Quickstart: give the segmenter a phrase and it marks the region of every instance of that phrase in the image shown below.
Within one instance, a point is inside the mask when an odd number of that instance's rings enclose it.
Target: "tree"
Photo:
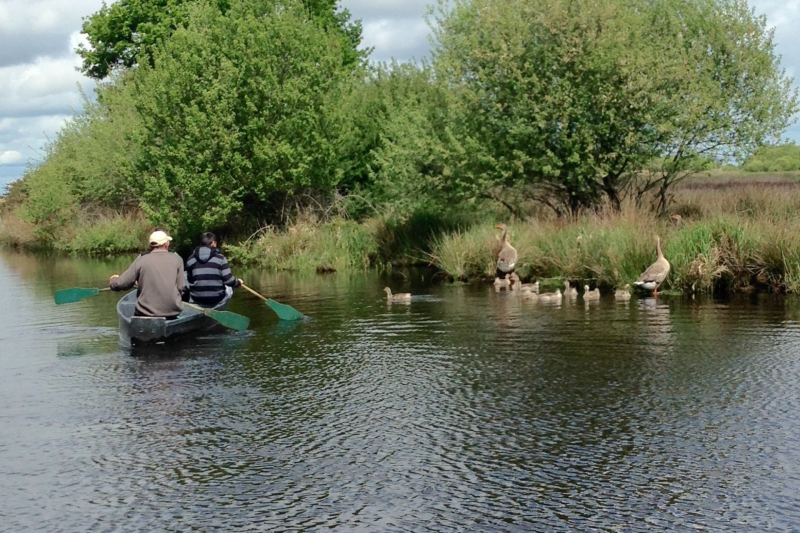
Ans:
[[[339,179],[336,150],[340,126],[336,119],[339,92],[351,73],[339,35],[308,21],[305,8],[299,1],[265,2],[257,6],[251,1],[234,1],[225,15],[203,3],[190,7],[186,28],[180,28],[153,53],[154,66],[141,65],[135,72],[135,103],[144,123],[137,141],[142,150],[137,163],[142,177],[139,186],[143,208],[154,224],[168,227],[185,239],[206,227],[230,228],[237,216],[251,214],[277,195],[291,195],[305,189],[333,190]]]
[[[691,167],[692,158],[742,154],[784,131],[797,107],[797,95],[778,63],[770,30],[739,0],[655,0],[646,3],[611,0],[576,2],[570,0],[462,0],[441,11],[433,54],[437,77],[454,92],[454,128],[459,143],[451,151],[462,156],[452,175],[468,198],[487,194],[500,199],[510,191],[546,202],[559,212],[597,206],[604,198],[618,209],[625,194],[638,194],[640,201],[648,191],[657,190],[656,208],[664,209],[671,188]],[[670,163],[658,172],[640,179],[645,168],[658,157]]]
[[[83,59],[83,72],[88,76],[101,80],[118,68],[131,68],[143,60],[151,65],[155,47],[164,41],[177,29],[186,26],[190,7],[199,0],[120,0],[109,5],[104,4],[99,11],[84,19],[82,31],[86,36],[89,46],[80,45],[76,51]],[[349,11],[336,9],[336,0],[305,0],[304,4],[310,17],[329,32],[336,32],[347,47],[347,63],[354,64],[364,60],[368,51],[361,51],[357,49],[361,41],[361,21],[351,22]],[[224,15],[232,3],[228,0],[211,0],[211,4]]]

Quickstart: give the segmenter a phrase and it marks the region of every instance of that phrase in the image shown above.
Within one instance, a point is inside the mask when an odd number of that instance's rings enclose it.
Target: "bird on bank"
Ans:
[[[615,299],[618,301],[629,301],[631,298],[630,288],[630,284],[626,284],[622,289],[617,289],[615,292]]]
[[[598,288],[593,289],[595,290],[590,290],[589,285],[585,285],[584,290],[583,299],[586,301],[594,301],[600,299],[600,292]]]
[[[514,271],[517,261],[518,255],[516,250],[510,243],[508,239],[508,229],[506,224],[500,223],[495,226],[496,229],[502,230],[501,245],[497,260],[497,267],[498,275],[507,275]]]
[[[670,220],[673,224],[677,226],[682,224],[682,216],[676,213],[669,216]]]
[[[410,293],[404,293],[392,294],[390,287],[385,287],[384,290],[386,292],[388,301],[407,301],[411,300],[412,296]]]
[[[645,270],[639,278],[633,285],[638,289],[650,292],[654,295],[658,295],[658,288],[667,277],[670,271],[670,265],[662,253],[660,237],[656,235],[657,260]]]

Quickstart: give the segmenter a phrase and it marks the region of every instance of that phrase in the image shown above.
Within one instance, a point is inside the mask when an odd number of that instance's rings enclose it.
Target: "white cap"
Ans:
[[[158,230],[150,234],[149,241],[150,245],[155,246],[162,246],[173,239],[166,232]]]

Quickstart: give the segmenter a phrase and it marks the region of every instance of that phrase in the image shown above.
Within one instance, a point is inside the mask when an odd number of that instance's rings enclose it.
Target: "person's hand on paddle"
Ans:
[[[243,280],[241,278],[237,278],[239,288],[240,287],[243,285]]]
[[[110,281],[114,280],[115,279],[119,278],[119,275],[117,274],[115,274],[110,277]]]

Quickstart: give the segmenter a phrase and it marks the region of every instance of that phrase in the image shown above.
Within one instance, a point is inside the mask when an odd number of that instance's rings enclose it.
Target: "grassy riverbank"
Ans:
[[[775,186],[741,186],[717,188],[683,188],[678,191],[672,211],[683,216],[680,225],[627,204],[621,212],[607,211],[587,213],[575,219],[557,219],[544,210],[529,220],[508,220],[511,241],[519,253],[518,270],[523,279],[540,279],[554,286],[565,279],[606,289],[632,282],[655,258],[654,235],[659,235],[673,270],[664,288],[688,292],[741,291],[755,289],[800,292],[800,187],[791,185],[791,177]],[[452,280],[493,279],[498,217],[489,211],[481,215],[421,213],[408,218],[374,217],[361,222],[339,219],[323,222],[306,216],[283,228],[265,228],[239,243],[228,242],[224,251],[235,264],[251,265],[271,270],[314,271],[350,270],[391,265],[431,264]],[[92,216],[84,215],[54,228],[50,249],[74,253],[109,254],[139,250],[149,228],[142,217],[134,214],[107,213]],[[0,243],[33,249],[43,236],[32,225],[6,212],[0,219]]]

